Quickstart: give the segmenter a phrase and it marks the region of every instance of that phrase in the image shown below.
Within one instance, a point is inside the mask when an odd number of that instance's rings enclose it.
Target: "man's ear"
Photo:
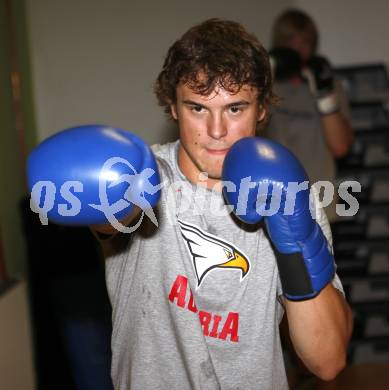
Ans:
[[[173,118],[173,119],[177,120],[178,118],[177,112],[177,108],[176,104],[170,104],[170,111]]]
[[[257,121],[260,123],[264,121],[267,116],[268,112],[268,105],[264,104],[260,104],[259,107],[258,116]]]

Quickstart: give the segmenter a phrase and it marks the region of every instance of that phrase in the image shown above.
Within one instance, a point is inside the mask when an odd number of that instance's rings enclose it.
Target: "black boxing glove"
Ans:
[[[317,105],[319,112],[323,115],[331,114],[339,110],[339,100],[335,88],[335,84],[334,73],[330,64],[326,58],[319,56],[313,56],[306,64],[302,72],[309,85],[311,91],[317,100]]]
[[[275,48],[269,51],[270,61],[273,77],[276,81],[285,81],[295,76],[301,76],[301,71],[303,63],[299,53],[292,49],[286,48]]]

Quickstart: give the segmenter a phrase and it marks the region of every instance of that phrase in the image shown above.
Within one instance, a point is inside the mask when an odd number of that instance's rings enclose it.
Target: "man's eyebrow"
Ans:
[[[226,105],[226,107],[239,106],[243,106],[248,105],[251,103],[245,100],[239,100],[241,101],[232,102]],[[185,99],[187,100],[183,100],[183,103],[189,105],[193,105],[197,106],[206,107],[206,105],[191,100]]]
[[[202,104],[191,100],[186,100],[188,99],[184,100],[183,99],[183,103],[189,105],[193,105],[197,106],[206,107]]]
[[[241,100],[239,101],[238,101],[227,104],[227,107],[235,106],[239,106],[248,105],[251,103],[245,100]]]

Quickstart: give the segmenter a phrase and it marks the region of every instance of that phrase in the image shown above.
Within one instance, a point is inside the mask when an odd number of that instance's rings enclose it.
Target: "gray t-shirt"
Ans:
[[[113,309],[112,360],[112,374],[115,390],[179,389],[288,389],[278,327],[284,311],[277,297],[282,293],[275,258],[269,242],[261,226],[248,226],[239,222],[229,214],[220,193],[191,184],[180,171],[177,164],[178,143],[154,147],[162,180],[164,184],[161,199],[156,209],[159,226],[155,227],[148,218],[132,236],[127,246],[119,252],[107,258],[106,265],[107,287]],[[318,220],[331,243],[329,227],[325,215],[321,214]],[[341,285],[336,277],[335,285],[341,290]]]

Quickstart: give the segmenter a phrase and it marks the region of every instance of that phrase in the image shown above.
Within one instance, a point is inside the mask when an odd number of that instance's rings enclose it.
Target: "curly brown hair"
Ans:
[[[161,71],[156,81],[154,89],[159,103],[164,108],[166,113],[170,113],[170,105],[176,103],[176,88],[179,83],[187,83],[195,92],[205,96],[211,94],[215,87],[219,86],[232,93],[236,93],[245,85],[249,85],[258,89],[258,100],[260,104],[265,105],[273,104],[275,98],[272,91],[272,80],[268,55],[264,48],[255,36],[249,33],[237,22],[213,18],[205,21],[191,28],[177,41],[169,49]],[[200,78],[200,74],[207,76]]]

